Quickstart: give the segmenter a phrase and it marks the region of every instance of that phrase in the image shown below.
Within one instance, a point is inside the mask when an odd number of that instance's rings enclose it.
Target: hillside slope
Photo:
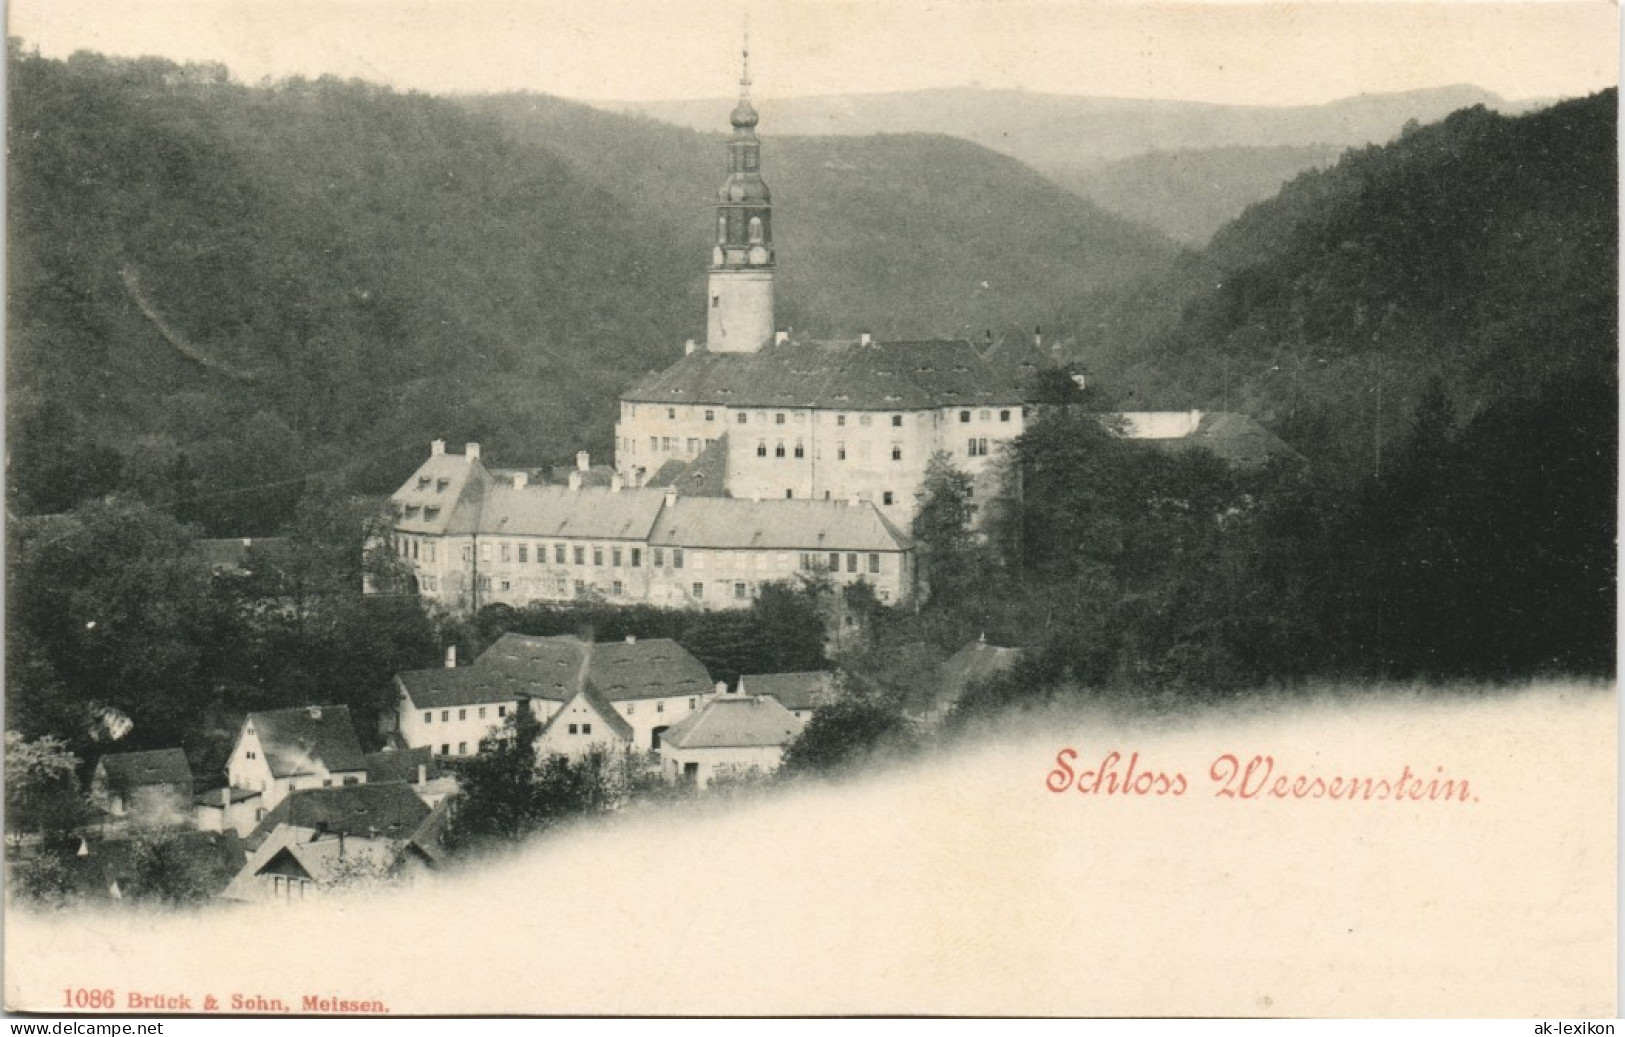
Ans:
[[[1352,151],[1331,169],[1306,173],[1217,233],[1207,248],[1185,258],[1170,277],[1073,313],[1082,353],[1100,374],[1151,402],[1247,409],[1327,459],[1371,458],[1381,435],[1377,425],[1407,421],[1429,379],[1437,377],[1464,418],[1501,399],[1530,399],[1557,383],[1612,374],[1617,355],[1616,93],[1611,91],[1511,118],[1475,107],[1411,132],[1389,145]]]
[[[720,138],[676,130],[644,135],[637,121],[581,109],[522,130],[456,102],[327,78],[250,88],[229,83],[223,69],[80,54],[62,63],[12,51],[9,69],[9,281],[10,505],[21,513],[57,511],[117,489],[137,493],[220,535],[266,534],[292,513],[305,477],[318,472],[352,490],[389,490],[435,437],[478,440],[503,461],[540,464],[609,449],[617,392],[637,377],[678,357],[684,337],[701,335],[712,199],[725,160]],[[779,192],[782,323],[820,329],[945,334],[1047,311],[1089,285],[1116,285],[1167,264],[1174,249],[1156,234],[1106,216],[1013,161],[956,140],[892,138],[768,146],[768,178]]]
[[[773,192],[781,322],[837,334],[858,332],[917,337],[972,334],[1010,322],[1025,323],[1057,300],[1099,288],[1125,285],[1167,267],[1175,251],[1158,233],[1122,220],[1052,184],[1021,163],[959,139],[921,134],[850,137],[792,137],[763,117],[763,172]],[[537,95],[501,95],[469,100],[473,109],[496,116],[517,140],[543,143],[571,159],[580,171],[620,195],[642,218],[674,222],[702,263],[713,233],[707,207],[725,168],[725,134],[694,132]],[[710,127],[724,126],[728,104],[710,112]]]

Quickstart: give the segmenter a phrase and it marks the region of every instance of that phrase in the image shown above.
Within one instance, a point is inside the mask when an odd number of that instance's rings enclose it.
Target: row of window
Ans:
[[[447,489],[449,485],[449,479],[445,478],[440,478],[434,481],[433,479],[435,492],[440,493],[444,493]],[[417,489],[421,491],[428,489],[431,483],[431,478],[427,476],[420,476],[417,481]],[[409,513],[412,508],[417,507],[414,505],[408,505]]]
[[[875,417],[886,417],[891,427],[903,427],[905,415],[897,413],[886,415],[876,415],[861,412],[857,414],[859,427],[870,427]],[[790,412],[771,412],[771,422],[776,425],[784,425],[790,422],[801,424],[806,421],[807,410],[797,410]],[[966,409],[959,412],[959,420],[963,423],[971,423],[973,413],[978,421],[987,422],[993,421],[993,411],[989,409],[972,410]],[[736,411],[736,423],[748,424],[753,413],[759,423],[768,423],[770,415],[768,411]],[[1012,420],[1013,409],[999,409],[998,420],[1007,423]],[[837,413],[835,417],[836,425],[843,427],[847,425],[848,413]],[[717,420],[715,409],[704,409],[703,420],[708,422]],[[678,420],[678,407],[666,407],[667,420]],[[636,417],[636,405],[629,405],[628,417]],[[926,415],[922,414],[921,421],[926,420]]]
[[[436,559],[436,550],[434,540],[421,540],[415,537],[396,536],[394,539],[397,552],[404,558],[408,558],[414,561],[421,560],[428,563],[433,563]]]
[[[802,553],[800,557],[800,568],[805,571],[823,571],[837,574],[842,571],[842,554],[838,552],[831,552],[826,555],[819,553]],[[867,571],[871,574],[879,574],[881,570],[881,555],[877,553],[867,553]],[[846,573],[859,573],[859,553],[845,553]]]
[[[848,457],[847,445],[843,441],[835,443],[835,460],[846,461]],[[903,461],[903,449],[900,443],[892,443],[890,450],[891,461],[898,462]],[[773,448],[773,457],[782,459],[787,457],[787,445],[782,441],[777,441]],[[867,462],[870,458],[870,443],[859,443],[858,448],[859,460]],[[802,442],[798,441],[790,448],[792,456],[796,459],[805,458],[805,451]],[[768,443],[764,440],[758,440],[756,448],[756,456],[760,458],[768,458]]]
[[[423,714],[423,721],[426,725],[434,723],[434,713],[426,710]],[[458,721],[467,721],[469,713],[468,708],[458,708]],[[507,709],[505,705],[497,705],[496,710],[496,715],[499,719],[507,716]],[[477,719],[487,719],[487,706],[479,706],[477,710]],[[449,723],[451,710],[447,709],[440,712],[440,722]]]

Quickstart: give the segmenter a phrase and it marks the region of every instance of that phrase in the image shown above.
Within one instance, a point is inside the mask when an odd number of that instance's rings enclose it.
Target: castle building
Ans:
[[[664,371],[650,374],[622,394],[616,432],[616,471],[628,485],[669,484],[685,495],[696,490],[683,471],[692,467],[719,472],[701,491],[757,500],[852,501],[872,504],[895,525],[908,528],[931,456],[942,452],[973,479],[974,494],[985,499],[996,489],[989,461],[1024,429],[1024,387],[1017,367],[990,363],[966,340],[880,342],[866,334],[853,341],[796,340],[774,328],[773,295],[774,259],[770,192],[762,177],[756,112],[749,98],[748,52],[740,99],[732,114],[727,176],[717,195],[717,242],[712,250],[706,340]]]
[[[867,582],[881,602],[897,604],[911,597],[916,579],[912,541],[871,504],[841,500],[746,499],[680,495],[673,488],[628,487],[617,474],[607,486],[586,485],[578,469],[564,485],[534,482],[527,471],[493,472],[483,464],[478,444],[468,444],[462,454],[448,453],[443,441],[435,441],[428,458],[391,498],[394,520],[388,544],[410,571],[410,584],[418,594],[454,611],[475,611],[488,604],[601,600],[611,603],[723,609],[749,607],[764,584],[817,574],[838,586]]]

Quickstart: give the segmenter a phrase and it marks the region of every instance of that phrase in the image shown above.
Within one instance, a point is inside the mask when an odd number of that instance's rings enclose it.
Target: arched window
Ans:
[[[752,216],[749,221],[749,241],[754,244],[760,244],[763,240],[763,224],[761,218],[757,216]]]

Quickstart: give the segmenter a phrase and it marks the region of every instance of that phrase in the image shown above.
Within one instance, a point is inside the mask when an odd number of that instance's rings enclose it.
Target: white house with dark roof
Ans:
[[[718,778],[755,773],[768,774],[776,771],[782,762],[784,749],[801,731],[804,723],[773,698],[753,695],[729,694],[715,696],[703,709],[666,732],[660,748],[663,771],[669,781],[687,783],[703,790]]]
[[[577,761],[595,748],[611,753],[631,748],[634,742],[634,730],[592,683],[587,680],[574,696],[562,705],[543,725],[536,738],[535,747],[538,757],[562,755]]]
[[[471,756],[523,704],[545,725],[568,707],[610,714],[615,719],[577,717],[575,733],[566,719],[556,737],[614,734],[614,740],[644,750],[657,747],[662,731],[699,709],[715,690],[708,671],[692,654],[670,639],[631,639],[596,644],[571,637],[541,637],[511,633],[503,635],[470,665],[403,672],[397,675],[399,736],[408,747],[428,747],[436,756]]]
[[[347,706],[324,705],[250,713],[245,720],[227,764],[229,787],[262,793],[256,811],[271,811],[293,790],[361,784],[367,780],[367,764]]]

